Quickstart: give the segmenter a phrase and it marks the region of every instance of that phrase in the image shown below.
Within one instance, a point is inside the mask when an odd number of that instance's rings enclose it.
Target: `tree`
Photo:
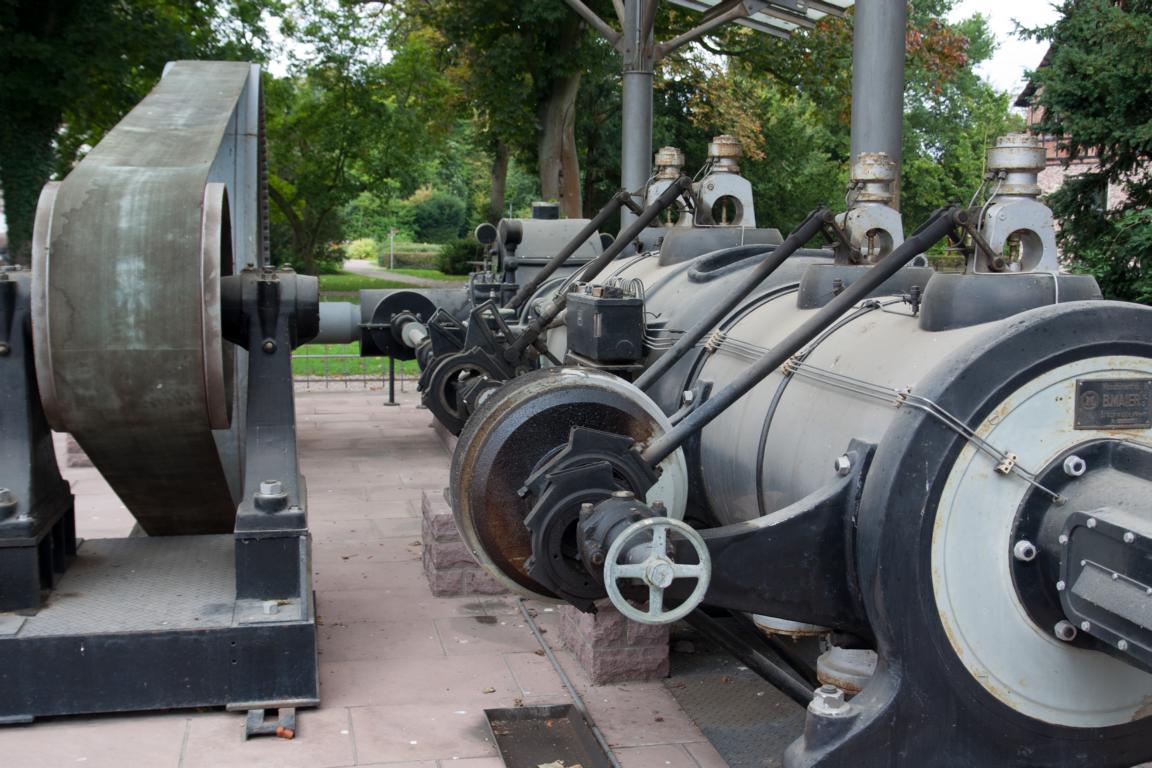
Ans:
[[[1035,104],[1041,116],[1034,128],[1038,134],[1055,136],[1068,162],[1094,156],[1098,167],[1067,180],[1048,200],[1061,224],[1059,237],[1066,258],[1074,269],[1095,275],[1107,297],[1152,303],[1152,188],[1152,176],[1148,165],[1152,152],[1152,1],[1132,0],[1120,3],[1103,0],[1065,0],[1060,7],[1061,16],[1052,26],[1028,31],[1031,36],[1052,42],[1046,65],[1031,75],[1038,88]],[[1123,202],[1112,207],[1102,203],[1110,184],[1123,192]]]
[[[408,0],[405,6],[409,19],[437,30],[447,42],[443,53],[445,70],[459,86],[460,108],[474,115],[483,144],[491,156],[491,202],[488,216],[497,218],[503,210],[508,164],[513,157],[537,167],[542,197],[558,200],[565,216],[582,215],[579,155],[575,130],[577,114],[576,103],[585,70],[595,62],[597,48],[581,21],[559,0]]]
[[[288,236],[273,238],[274,257],[313,273],[326,257],[331,243],[340,239],[343,231],[342,211],[364,191],[385,193],[406,177],[414,189],[423,160],[436,150],[453,121],[444,108],[450,89],[432,64],[438,40],[427,30],[389,34],[398,28],[392,11],[380,6],[331,5],[323,0],[305,0],[295,5],[283,25],[284,34],[295,42],[291,76],[265,80],[270,198],[274,206],[272,223]]]
[[[672,66],[679,75],[697,84],[696,94],[685,116],[699,126],[738,135],[749,154],[742,166],[757,191],[758,221],[787,230],[817,203],[837,200],[847,180],[852,102],[852,11],[843,18],[827,17],[811,30],[796,32],[788,40],[767,39],[741,27],[726,28],[702,41],[705,56],[688,50]],[[1010,113],[1008,99],[976,75],[975,66],[990,57],[995,45],[984,18],[977,16],[952,25],[944,20],[954,3],[950,0],[923,0],[910,7],[904,125],[902,209],[907,224],[914,226],[942,203],[968,200],[982,177],[985,148],[998,136],[1020,125]]]
[[[85,146],[94,145],[156,82],[166,61],[184,58],[227,58],[258,59],[265,45],[260,20],[264,6],[275,10],[276,4],[251,0],[203,0],[194,3],[175,0],[0,0],[0,167],[0,187],[4,194],[12,255],[18,263],[28,264],[34,215],[40,189],[55,171],[65,173]]]

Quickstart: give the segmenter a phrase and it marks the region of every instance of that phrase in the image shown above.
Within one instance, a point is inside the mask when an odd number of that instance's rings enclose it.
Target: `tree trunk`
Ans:
[[[567,76],[554,78],[550,96],[541,107],[538,147],[538,164],[542,196],[546,199],[559,202],[561,212],[564,217],[579,218],[582,214],[580,175],[575,136],[575,106],[581,78],[580,71]]]
[[[7,220],[10,258],[14,263],[26,266],[31,264],[31,244],[37,203],[44,184],[50,179],[54,160],[52,140],[59,121],[58,117],[43,114],[27,115],[26,108],[18,118],[15,110],[0,126],[0,189],[3,193],[5,214]],[[0,104],[0,115],[5,108]]]
[[[491,196],[486,217],[489,222],[496,223],[504,216],[508,172],[510,156],[510,150],[504,142],[497,139],[494,144],[493,153],[493,161],[491,167]]]

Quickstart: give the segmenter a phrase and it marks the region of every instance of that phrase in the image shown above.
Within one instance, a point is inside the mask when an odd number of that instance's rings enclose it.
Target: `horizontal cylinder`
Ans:
[[[344,344],[358,341],[360,337],[360,309],[358,305],[348,302],[320,302],[319,333],[312,339],[310,343],[323,344]]]

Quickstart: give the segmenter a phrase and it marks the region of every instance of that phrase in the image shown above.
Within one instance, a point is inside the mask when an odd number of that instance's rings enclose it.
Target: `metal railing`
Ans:
[[[393,376],[395,391],[402,393],[415,391],[418,369],[414,361],[395,361],[390,358],[360,356],[357,343],[349,344],[314,344],[304,345],[294,352],[292,358],[293,381],[298,391],[388,391],[390,384],[390,372]]]

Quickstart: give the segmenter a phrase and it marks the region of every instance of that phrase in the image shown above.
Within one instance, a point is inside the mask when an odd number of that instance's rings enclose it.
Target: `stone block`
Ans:
[[[583,613],[569,606],[560,608],[560,634],[562,642],[573,654],[595,684],[604,684],[633,680],[649,680],[668,676],[668,662],[669,628],[665,625],[657,626],[638,624],[627,619],[607,601],[598,602],[596,615]]]
[[[494,579],[489,573],[476,564],[468,570],[466,594],[487,595],[501,595],[510,592],[502,584]]]
[[[91,460],[79,445],[77,441],[69,434],[66,438],[66,466],[78,468],[93,466]]]
[[[470,566],[475,567],[476,563],[470,551],[462,541],[452,542],[434,540],[425,544],[424,552],[429,553],[434,568],[440,570],[463,566]]]

